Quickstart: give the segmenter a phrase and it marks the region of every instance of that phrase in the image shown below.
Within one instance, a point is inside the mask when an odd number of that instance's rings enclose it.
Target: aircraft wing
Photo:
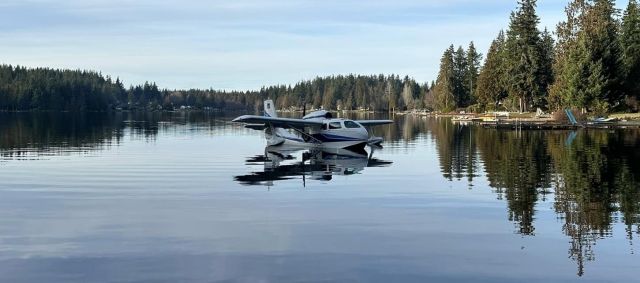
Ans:
[[[355,121],[365,127],[376,126],[380,125],[391,124],[395,122],[392,120],[357,120]]]
[[[287,118],[279,118],[262,116],[252,115],[243,115],[232,120],[232,122],[236,122],[254,124],[269,124],[275,127],[284,128],[293,128],[316,127],[320,127],[323,125],[322,121],[305,120],[301,119]]]

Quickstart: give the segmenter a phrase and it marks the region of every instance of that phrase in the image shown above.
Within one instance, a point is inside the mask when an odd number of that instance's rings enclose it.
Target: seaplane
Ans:
[[[254,115],[245,115],[235,118],[231,122],[245,123],[246,128],[264,131],[268,146],[276,146],[283,145],[304,148],[327,149],[344,149],[354,151],[363,151],[365,146],[380,147],[383,140],[381,137],[370,137],[367,127],[391,124],[393,120],[354,120],[338,118],[334,118],[331,112],[324,110],[317,110],[305,115],[301,119],[293,118],[284,118],[278,117],[273,100],[264,100],[264,116]]]

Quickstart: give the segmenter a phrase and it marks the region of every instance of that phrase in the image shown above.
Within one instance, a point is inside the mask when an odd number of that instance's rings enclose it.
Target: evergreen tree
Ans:
[[[547,72],[544,70],[542,41],[537,26],[539,19],[535,12],[536,4],[536,0],[518,0],[519,7],[511,16],[511,20],[507,34],[506,54],[507,62],[506,66],[509,77],[508,87],[510,100],[512,105],[517,105],[520,111],[528,111],[530,105],[537,106],[545,95],[546,86],[543,74]]]
[[[590,63],[587,69],[589,78],[585,90],[586,102],[589,109],[598,113],[603,113],[608,111],[610,107],[615,105],[622,97],[620,82],[620,47],[618,39],[618,22],[615,20],[617,13],[614,0],[595,0],[593,4],[588,8],[583,24],[584,36],[579,37],[584,43]]]
[[[455,95],[456,88],[455,83],[456,85],[454,62],[454,54],[455,52],[452,44],[444,53],[441,59],[440,68],[434,89],[436,107],[442,111],[449,111],[454,110],[456,106]]]
[[[640,110],[638,104],[640,101],[640,6],[636,0],[630,0],[623,16],[620,34],[620,40],[622,52],[622,64],[624,69],[623,76],[624,77],[623,90],[627,97],[627,101],[634,111]]]
[[[541,86],[543,89],[544,96],[538,96],[534,102],[535,105],[542,106],[547,106],[548,104],[547,99],[548,95],[549,87],[554,81],[553,67],[554,57],[554,46],[555,42],[550,32],[545,28],[541,36],[542,58],[540,74],[541,78]]]
[[[579,99],[583,92],[582,89],[584,82],[580,81],[582,77],[582,71],[584,68],[580,66],[586,61],[583,50],[578,43],[578,38],[582,28],[582,23],[584,19],[583,14],[587,8],[587,4],[585,0],[573,0],[565,9],[567,19],[559,23],[556,30],[557,38],[557,44],[555,48],[553,65],[554,83],[550,86],[548,102],[550,107],[557,110],[563,107],[584,107],[583,99]]]
[[[474,105],[477,101],[477,96],[476,92],[477,82],[480,70],[482,55],[478,53],[472,40],[469,45],[467,53],[467,69],[465,81],[467,85],[468,92],[468,98],[465,105]]]
[[[469,77],[467,75],[468,68],[467,67],[467,56],[465,51],[460,45],[454,54],[454,95],[456,103],[456,107],[466,107],[467,105],[469,90],[465,78]]]
[[[504,54],[505,50],[505,41],[504,32],[501,31],[496,39],[492,43],[489,50],[483,67],[479,75],[476,90],[478,102],[479,106],[483,109],[496,109],[500,100],[506,98],[508,92],[505,85],[506,75]]]
[[[551,86],[550,103],[556,108],[571,106],[598,113],[604,113],[621,101],[622,93],[620,74],[620,47],[618,39],[618,24],[615,19],[617,13],[612,0],[574,0],[566,7],[567,19],[558,25],[558,43],[555,54],[554,70],[556,75],[556,82]]]

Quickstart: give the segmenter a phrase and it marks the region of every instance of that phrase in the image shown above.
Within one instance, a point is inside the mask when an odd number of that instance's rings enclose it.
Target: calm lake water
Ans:
[[[638,282],[640,222],[640,133],[636,130],[508,131],[453,124],[446,119],[395,116],[396,124],[377,128],[374,133],[385,138],[384,148],[364,157],[344,157],[266,150],[263,134],[229,122],[235,115],[188,113],[115,114],[0,113],[0,282],[484,282]]]

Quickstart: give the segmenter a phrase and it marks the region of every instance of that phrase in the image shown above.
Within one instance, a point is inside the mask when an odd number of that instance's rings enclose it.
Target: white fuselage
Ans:
[[[332,113],[325,110],[318,110],[305,115],[301,120],[320,122],[320,126],[310,127],[308,133],[298,129],[288,130],[272,126],[265,129],[265,136],[267,140],[267,144],[271,146],[282,145],[297,146],[307,148],[338,149],[347,148],[364,148],[369,138],[368,131],[358,122],[346,119],[333,118]],[[269,117],[278,117],[272,100],[266,100],[264,103],[264,116]]]
[[[365,146],[369,138],[368,130],[355,121],[344,119],[329,119],[322,117],[308,119],[317,119],[323,123],[321,128],[314,128],[306,132],[299,131],[297,135],[281,128],[266,129],[266,137],[269,145],[276,145],[285,144],[294,146],[298,146],[322,148],[344,148]]]

